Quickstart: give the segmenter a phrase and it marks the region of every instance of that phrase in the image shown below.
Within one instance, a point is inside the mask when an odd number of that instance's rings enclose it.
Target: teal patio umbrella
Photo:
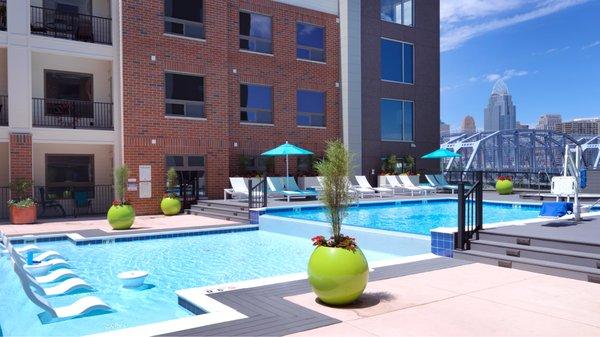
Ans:
[[[286,188],[287,186],[287,182],[289,178],[289,155],[312,155],[313,152],[306,150],[294,145],[287,142],[279,146],[262,153],[263,156],[270,156],[274,157],[279,156],[286,156]]]
[[[434,159],[453,158],[458,158],[462,157],[462,155],[451,151],[447,149],[443,148],[434,151],[421,157],[423,159]]]

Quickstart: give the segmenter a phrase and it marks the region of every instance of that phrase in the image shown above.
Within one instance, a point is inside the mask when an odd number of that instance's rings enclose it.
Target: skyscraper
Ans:
[[[494,85],[488,104],[484,111],[484,131],[495,131],[509,129],[516,129],[516,108],[512,101],[512,97],[509,93],[507,86],[501,78]]]
[[[442,121],[440,121],[440,135],[442,135],[442,136],[450,134],[450,125]]]
[[[546,114],[539,117],[538,124],[536,128],[542,130],[555,130],[557,125],[561,123],[562,123],[562,118],[560,114]]]
[[[468,115],[466,116],[465,116],[461,125],[461,132],[466,133],[472,133],[476,132],[476,126],[475,121],[473,117],[469,115]]]

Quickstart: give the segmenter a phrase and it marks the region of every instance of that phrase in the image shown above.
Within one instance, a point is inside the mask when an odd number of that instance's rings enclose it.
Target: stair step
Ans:
[[[541,260],[526,258],[509,256],[498,254],[471,250],[469,251],[454,251],[454,257],[458,259],[490,264],[508,268],[518,269],[552,275],[587,281],[591,282],[600,283],[600,269]]]
[[[249,220],[248,216],[238,216],[212,212],[208,211],[199,211],[191,209],[190,209],[188,214],[203,216],[214,218],[222,219],[230,221],[236,221],[242,223],[247,223],[250,221]]]
[[[580,242],[539,237],[531,236],[522,236],[500,233],[494,233],[493,231],[486,230],[479,232],[479,241],[489,241],[506,243],[511,244],[517,244],[521,247],[540,247],[577,252],[595,254],[600,254],[600,245],[592,243]]]
[[[195,206],[211,207],[215,207],[240,211],[244,211],[248,212],[249,209],[247,205],[238,205],[221,202],[207,201],[198,201],[196,205]]]
[[[235,216],[249,216],[249,211],[245,211],[233,208],[228,208],[219,206],[215,206],[211,205],[212,206],[200,205],[193,205],[192,204],[191,209],[198,211],[205,211],[217,213],[228,214]]]
[[[544,247],[534,246],[527,246],[502,242],[483,240],[471,241],[471,250],[510,256],[535,259],[548,261],[582,266],[592,268],[600,268],[600,254]]]

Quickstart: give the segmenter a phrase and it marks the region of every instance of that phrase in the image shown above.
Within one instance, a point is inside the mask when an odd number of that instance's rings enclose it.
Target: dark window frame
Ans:
[[[206,102],[205,87],[205,76],[200,74],[184,73],[186,72],[168,71],[168,70],[164,72],[164,81],[165,103],[165,116],[172,117],[186,118],[190,118],[202,120],[206,119],[205,100]],[[167,76],[168,74],[202,78],[202,95],[203,99],[202,101],[188,100],[174,99],[167,97]],[[170,113],[167,113],[167,106],[168,104],[178,105],[182,105],[184,110],[183,115]],[[202,116],[187,116],[188,105],[196,106],[200,106],[202,109]]]
[[[44,165],[45,179],[46,193],[51,192],[54,190],[62,190],[63,192],[67,190],[78,189],[89,190],[88,198],[93,198],[95,182],[95,158],[94,154],[74,154],[52,153],[46,153]],[[53,157],[85,157],[89,158],[89,182],[53,182],[49,181],[49,176],[48,171],[49,165],[49,158]],[[57,197],[60,199],[64,198],[64,194],[58,193],[61,196]]]
[[[383,15],[382,10],[383,1],[380,2],[380,8],[379,10],[380,14],[380,18],[382,21],[391,23],[408,27],[415,27],[415,5],[416,1],[414,0],[410,0],[411,4],[411,11],[410,15],[411,19],[411,23],[409,24],[404,23],[404,15],[403,16],[400,20],[400,22],[395,21],[386,19]],[[404,4],[406,2],[402,2],[402,14],[404,14]]]
[[[310,127],[325,128],[327,124],[326,122],[327,98],[327,91],[322,91],[310,89],[296,89],[296,105],[297,119],[296,117],[297,126],[304,127]],[[300,111],[299,106],[298,93],[302,91],[307,92],[318,93],[323,95],[323,106],[322,113],[304,111]],[[323,125],[312,125],[312,115],[317,115],[322,116]],[[298,119],[299,116],[309,116],[309,125],[299,124]]]
[[[251,83],[242,82],[239,86],[240,92],[240,122],[248,124],[269,125],[274,125],[274,87],[271,85]],[[241,94],[243,85],[248,86],[256,86],[270,88],[271,92],[271,108],[270,110],[259,108],[254,108],[242,107],[242,96]],[[248,118],[248,112],[252,112],[256,114],[262,114],[268,112],[270,113],[270,123],[259,122],[257,121],[243,120],[241,116],[245,112]]]
[[[198,187],[196,198],[206,196],[206,175],[207,177],[206,159],[207,155],[189,154],[166,154],[165,157],[165,169],[168,170],[173,167],[178,173],[178,179],[182,179],[182,175],[191,172],[202,172],[201,177],[198,177],[198,183],[202,182],[204,184]],[[168,165],[168,157],[182,157],[183,162],[183,166],[173,166]],[[203,157],[203,165],[199,166],[189,165],[190,157]],[[179,185],[176,192],[178,195],[181,189]],[[179,182],[181,185],[181,180]]]
[[[326,27],[308,22],[300,21],[296,21],[296,55],[297,59],[311,61],[315,62],[326,63],[327,58],[326,57]],[[323,29],[323,48],[316,48],[311,46],[301,45],[298,41],[298,25],[306,25],[315,27]],[[309,58],[298,57],[298,49],[307,50],[309,53]],[[312,51],[320,51],[323,59],[312,59]]]
[[[44,83],[44,99],[43,112],[44,116],[61,117],[94,118],[94,74],[88,73],[69,71],[50,69],[44,69],[44,75],[43,79]],[[67,98],[61,98],[49,97],[51,81],[48,81],[50,75],[58,75],[75,76],[89,81],[89,99],[82,99],[81,97],[77,99]]]
[[[245,10],[239,10],[238,19],[238,36],[239,40],[238,45],[240,51],[255,53],[269,55],[273,55],[274,51],[273,50],[273,16],[256,12]],[[251,15],[256,15],[270,18],[270,26],[271,38],[269,39],[258,37],[243,35],[240,32],[241,26],[241,22],[240,17],[242,13]],[[255,50],[243,48],[239,45],[242,40],[248,41],[248,45],[250,46],[250,42],[254,41],[269,42],[270,47],[268,52]]]
[[[205,34],[206,34],[204,25],[205,17],[205,6],[204,0],[200,0],[202,7],[202,17],[200,22],[178,18],[166,15],[166,4],[167,0],[163,0],[164,4],[163,8],[164,26],[164,33],[181,37],[191,38],[194,39],[205,40]],[[200,37],[186,34],[186,25],[196,26],[201,28],[201,32]],[[183,33],[179,33],[167,30],[167,23],[181,24],[183,27]]]
[[[380,37],[380,54],[382,54],[381,50],[383,45],[382,41],[386,41],[395,43],[400,44],[402,53],[400,60],[401,60],[402,78],[400,81],[392,79],[388,79],[384,78],[382,72],[384,68],[383,60],[382,59],[382,55],[380,55],[380,79],[383,81],[411,85],[415,85],[415,47],[414,43],[407,42],[390,38],[384,37]],[[409,44],[412,48],[412,58],[411,62],[412,68],[412,81],[406,81],[405,64],[405,46]]]
[[[388,98],[380,98],[380,105],[379,103],[380,110],[379,114],[380,122],[380,140],[383,142],[394,142],[413,143],[415,140],[415,102],[411,100],[404,99]],[[382,132],[383,131],[381,127],[383,123],[381,104],[383,100],[390,101],[402,102],[402,139],[384,138]],[[406,139],[406,129],[405,127],[407,118],[406,117],[405,103],[412,103],[411,120],[411,126],[410,131],[411,139]]]
[[[89,102],[94,102],[94,75],[91,73],[87,73],[68,71],[59,70],[51,69],[44,69],[44,98],[49,99],[61,99],[57,98],[48,97],[48,75],[53,74],[65,75],[78,76],[82,77],[89,78],[90,82],[90,100],[84,100],[80,99],[76,101]],[[72,100],[74,99],[69,99]]]

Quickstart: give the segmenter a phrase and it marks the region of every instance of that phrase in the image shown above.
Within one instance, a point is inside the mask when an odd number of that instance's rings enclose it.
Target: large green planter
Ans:
[[[177,198],[166,197],[162,199],[161,204],[161,209],[163,213],[164,214],[169,216],[171,215],[175,215],[179,213],[181,209],[181,203],[179,199]]]
[[[320,246],[315,249],[310,258],[308,266],[308,280],[313,290],[320,300],[326,304],[339,306],[351,303],[360,297],[366,287],[369,277],[367,260],[361,250],[357,248],[354,252],[341,248],[332,248]]]
[[[114,230],[123,230],[131,228],[132,225],[135,219],[135,213],[134,208],[130,205],[113,205],[109,210],[107,216],[108,221]]]
[[[513,184],[511,180],[498,180],[496,183],[496,190],[499,194],[504,195],[512,194],[513,192]]]

